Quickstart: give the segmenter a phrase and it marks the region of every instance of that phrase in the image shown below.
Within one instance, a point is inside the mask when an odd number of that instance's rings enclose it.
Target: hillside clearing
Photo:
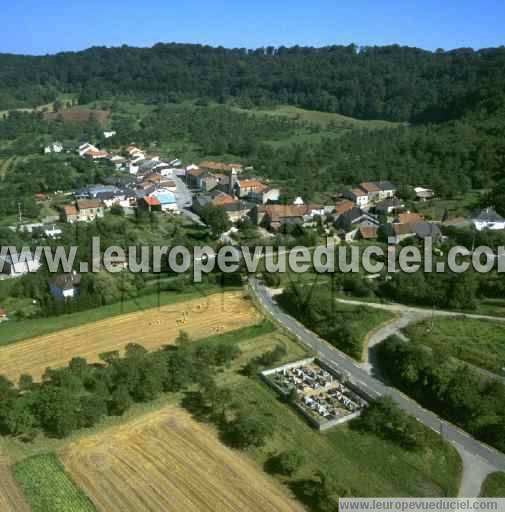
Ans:
[[[210,428],[197,423],[186,413],[174,407],[150,414],[127,425],[81,441],[71,446],[62,453],[62,459],[66,469],[92,500],[100,511],[120,510],[125,512],[143,510],[152,510],[196,512],[226,511],[283,512],[302,510],[294,501],[290,500],[276,484],[260,473],[245,457],[221,444]]]
[[[344,128],[368,128],[372,129],[379,128],[387,128],[396,127],[406,124],[380,120],[362,120],[346,116],[336,113],[309,110],[289,105],[283,105],[269,109],[253,109],[249,110],[233,107],[235,111],[257,115],[263,115],[282,116],[302,121],[313,123],[326,128],[331,124]]]
[[[119,316],[34,338],[0,348],[0,374],[16,382],[22,373],[29,373],[38,381],[47,367],[61,367],[66,365],[72,357],[84,357],[90,362],[97,362],[101,353],[115,350],[122,351],[128,343],[140,343],[149,351],[174,342],[180,331],[184,330],[195,339],[226,332],[257,322],[260,317],[252,304],[246,300],[242,292],[225,292],[201,298]]]
[[[56,112],[48,112],[44,113],[44,120],[60,120],[66,123],[71,123],[82,124],[94,120],[101,125],[104,125],[108,119],[110,115],[109,111],[78,108],[78,109]]]

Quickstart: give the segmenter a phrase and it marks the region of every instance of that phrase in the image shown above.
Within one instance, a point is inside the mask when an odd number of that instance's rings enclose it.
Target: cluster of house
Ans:
[[[117,171],[124,171],[121,175],[105,178],[105,183],[86,187],[73,192],[74,202],[63,207],[63,220],[68,223],[85,222],[91,222],[104,216],[105,210],[116,205],[122,207],[126,214],[133,213],[134,209],[138,207],[153,211],[180,213],[179,208],[177,179],[181,172],[179,159],[165,162],[156,157],[147,158],[144,152],[134,145],[130,145],[122,151],[123,156],[118,154],[111,155],[88,143],[80,145],[77,151],[81,157],[93,159],[108,159],[115,167]]]
[[[242,178],[244,169],[241,164],[225,163],[209,161],[203,161],[197,165],[193,164],[187,167],[185,177],[188,187],[196,193],[193,200],[193,209],[197,214],[209,204],[216,207],[223,208],[231,222],[237,222],[250,215],[257,206],[278,201],[280,196],[280,191],[264,182],[255,178]]]

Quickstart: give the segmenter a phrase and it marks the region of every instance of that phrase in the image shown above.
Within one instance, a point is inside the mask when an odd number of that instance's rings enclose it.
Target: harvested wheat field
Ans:
[[[149,511],[154,512],[215,512],[252,511],[256,512],[299,511],[304,510],[266,476],[261,474],[245,457],[221,444],[211,429],[196,422],[185,411],[172,407],[150,414],[128,424],[80,441],[62,451],[61,459],[73,479],[94,503],[99,511],[108,512],[118,511],[127,512]]]
[[[19,487],[12,476],[8,459],[3,457],[0,452],[0,510],[3,512],[30,512],[30,508],[26,502]]]
[[[251,303],[246,300],[242,292],[224,292],[201,298],[119,316],[29,339],[0,348],[0,374],[16,382],[21,374],[26,373],[32,375],[35,380],[39,380],[47,367],[61,367],[66,365],[72,357],[78,356],[86,358],[90,362],[96,362],[100,353],[116,350],[122,351],[128,343],[140,343],[149,351],[174,342],[179,332],[183,330],[196,339],[230,331],[258,322],[259,314]]]

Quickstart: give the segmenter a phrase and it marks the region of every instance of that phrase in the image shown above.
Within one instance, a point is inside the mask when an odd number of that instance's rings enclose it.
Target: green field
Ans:
[[[263,468],[271,456],[287,450],[295,450],[303,456],[305,463],[299,472],[292,477],[279,478],[297,494],[303,480],[313,478],[318,471],[322,471],[341,488],[356,496],[446,496],[457,495],[461,473],[461,462],[457,453],[449,444],[444,444],[436,434],[429,432],[430,439],[429,446],[425,451],[409,452],[391,443],[380,439],[371,434],[354,431],[347,426],[337,427],[323,434],[314,430],[287,404],[280,401],[272,390],[258,380],[235,375],[227,378],[235,400],[245,407],[267,416],[274,422],[273,435],[265,447],[258,449],[249,449],[248,454]]]
[[[345,116],[340,114],[309,110],[289,105],[281,105],[283,106],[274,107],[270,109],[253,109],[249,110],[233,107],[235,111],[258,115],[267,115],[287,117],[291,119],[303,121],[311,123],[327,128],[331,125],[344,128],[369,128],[371,129],[396,127],[406,123],[397,123],[380,120],[361,120]]]
[[[237,112],[258,116],[271,116],[288,118],[300,122],[300,126],[292,133],[279,140],[268,141],[268,144],[275,148],[293,144],[309,143],[314,144],[320,143],[323,139],[340,137],[352,129],[375,129],[396,127],[402,124],[378,120],[360,120],[345,116],[340,114],[308,110],[288,105],[284,105],[265,109],[253,109],[249,110],[236,107],[231,107]]]
[[[225,335],[231,343],[238,343],[242,353],[241,357],[233,363],[232,367],[218,376],[218,384],[227,386],[232,392],[233,401],[248,410],[267,416],[273,421],[273,436],[264,447],[248,449],[247,453],[263,470],[271,455],[288,450],[297,450],[306,460],[299,472],[289,478],[275,475],[280,481],[291,488],[296,494],[303,480],[312,478],[317,471],[322,471],[354,496],[454,496],[458,493],[461,474],[461,461],[455,449],[447,443],[442,442],[439,436],[427,430],[429,441],[425,450],[409,452],[392,443],[383,440],[369,433],[358,432],[345,426],[335,428],[323,434],[310,427],[290,405],[281,401],[273,390],[256,377],[250,378],[241,375],[240,371],[244,364],[254,357],[270,350],[280,343],[286,347],[287,355],[276,366],[288,361],[298,360],[309,355],[306,349],[278,330],[253,336],[255,330],[267,330],[271,324],[265,323],[259,326],[246,328]]]
[[[505,473],[501,472],[495,472],[488,475],[482,485],[480,495],[482,497],[505,497]]]
[[[65,472],[63,467],[56,457],[52,453],[29,458],[16,464],[13,469],[14,476],[22,489],[34,512],[95,512],[96,510],[93,504],[75,484]]]
[[[458,317],[460,318],[435,318],[433,322],[433,329],[431,329],[431,320],[417,323],[405,328],[405,334],[415,343],[421,344],[437,350],[445,350],[451,356],[479,367],[498,374],[504,375],[502,368],[505,367],[505,324],[500,322],[486,321]]]
[[[447,211],[449,218],[453,218],[467,216],[469,213],[478,209],[481,199],[481,195],[480,191],[472,191],[465,194],[456,196],[452,199],[435,199],[424,202],[412,202],[406,205],[411,210],[423,214],[429,220],[441,221]]]
[[[54,112],[54,102],[50,102],[50,103],[42,105],[37,106],[33,108],[24,108],[14,109],[15,111],[22,112]],[[62,102],[69,101],[75,99],[76,95],[74,94],[60,94],[57,99]],[[7,114],[10,110],[0,110],[0,116]]]

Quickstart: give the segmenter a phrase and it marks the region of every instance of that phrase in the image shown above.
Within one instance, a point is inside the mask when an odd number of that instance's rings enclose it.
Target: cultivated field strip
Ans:
[[[291,499],[272,481],[265,475],[261,474],[243,455],[222,445],[211,429],[196,422],[184,411],[174,408],[169,408],[148,415],[128,424],[79,441],[64,450],[61,457],[66,469],[77,483],[91,499],[99,511],[107,512],[116,510],[126,512],[148,511],[153,512],[237,512],[283,512],[302,511],[302,507]]]
[[[0,454],[0,511],[5,512],[30,512],[30,508],[24,498],[20,489],[14,479],[10,467],[9,460]]]
[[[152,309],[119,316],[37,337],[0,348],[0,375],[4,375],[15,382],[23,372],[30,374],[38,381],[47,367],[57,368],[66,365],[72,357],[80,356],[85,358],[90,362],[96,362],[100,353],[116,350],[122,351],[128,343],[140,343],[149,351],[174,342],[179,332],[183,330],[196,339],[230,331],[257,322],[260,316],[250,302],[245,299],[242,292],[225,292],[185,302],[181,302]]]

